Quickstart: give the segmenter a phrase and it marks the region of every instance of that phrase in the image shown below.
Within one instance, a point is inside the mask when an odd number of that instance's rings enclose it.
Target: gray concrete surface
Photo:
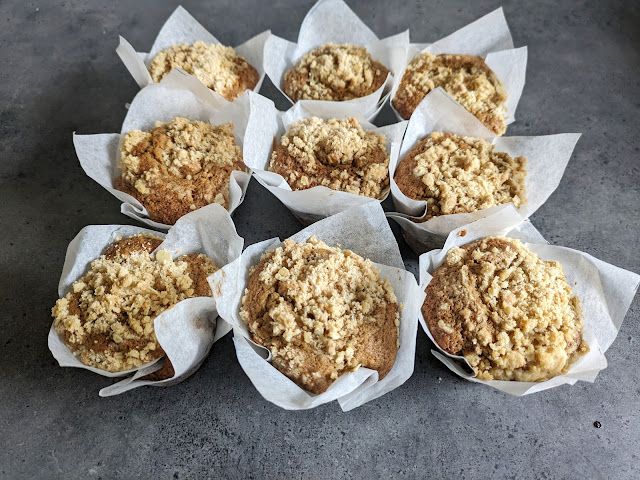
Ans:
[[[111,381],[88,372],[59,368],[46,347],[51,311],[67,243],[87,224],[132,222],[119,213],[119,202],[83,174],[74,153],[71,133],[119,132],[125,108],[138,89],[114,52],[120,33],[141,50],[149,49],[157,31],[178,3],[169,1],[59,2],[1,0],[0,11],[0,223],[2,227],[0,291],[0,478],[527,478],[640,478],[640,404],[639,301],[635,299],[618,338],[608,353],[609,366],[593,384],[580,383],[517,399],[456,378],[431,356],[428,338],[419,331],[414,375],[404,386],[354,411],[343,414],[336,403],[303,412],[285,412],[262,399],[237,364],[230,337],[218,342],[198,373],[180,385],[165,389],[142,388],[116,398],[100,399],[96,392]],[[640,6],[638,2],[474,1],[350,1],[351,6],[380,37],[411,27],[414,41],[433,41],[503,4],[517,46],[529,45],[528,75],[516,122],[508,130],[513,135],[584,132],[559,189],[531,220],[552,243],[580,249],[611,263],[639,272],[640,181],[638,124],[640,105]],[[183,1],[183,5],[224,43],[234,45],[266,29],[293,40],[312,0]],[[247,244],[279,235],[283,238],[301,228],[293,216],[254,181],[234,219]],[[285,108],[286,103],[267,79],[261,92]],[[416,259],[398,235],[408,267],[415,272]],[[377,123],[394,121],[387,107]]]

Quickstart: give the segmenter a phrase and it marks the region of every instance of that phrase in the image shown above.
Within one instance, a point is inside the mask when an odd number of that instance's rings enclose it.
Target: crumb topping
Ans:
[[[219,44],[212,44],[201,41],[197,41],[193,44],[182,43],[161,51],[153,58],[148,68],[153,82],[159,82],[170,72],[175,68],[179,68],[201,80],[206,86],[219,94],[229,101],[232,101],[239,96],[247,89],[253,89],[259,80],[259,73],[243,57],[236,54],[233,48]]]
[[[177,117],[169,123],[156,122],[156,127],[150,131],[133,130],[125,134],[122,142],[119,166],[123,173],[114,184],[116,188],[132,195],[146,207],[151,219],[173,225],[178,218],[191,211],[215,202],[227,208],[229,196],[229,178],[233,170],[247,171],[242,159],[242,152],[235,142],[232,123],[214,126],[207,122],[193,121],[181,117]]]
[[[74,282],[69,293],[57,301],[52,310],[54,328],[62,337],[74,354],[86,365],[112,372],[122,371],[138,367],[165,355],[154,334],[154,318],[182,300],[196,296],[206,296],[211,294],[205,278],[218,270],[213,261],[204,255],[186,255],[174,260],[168,250],[160,250],[154,254],[150,253],[163,241],[157,237],[141,235],[136,235],[125,239],[119,239],[101,256],[92,262],[90,272]]]
[[[331,189],[377,198],[384,194],[389,185],[389,174],[388,169],[390,158],[386,151],[386,140],[384,135],[363,130],[355,118],[323,120],[317,117],[308,117],[292,124],[288,132],[281,137],[279,144],[274,147],[269,169],[283,176],[293,190],[300,190],[320,186],[325,186]]]
[[[362,97],[373,93],[383,85],[389,73],[388,69],[379,62],[374,60],[364,47],[346,44],[340,45],[328,43],[313,50],[302,57],[291,70],[284,75],[283,90],[294,102],[302,99],[338,101],[347,100]]]
[[[284,246],[265,253],[256,267],[252,269],[248,287],[243,298],[240,316],[245,322],[253,339],[271,351],[274,366],[302,387],[315,393],[324,392],[334,380],[347,371],[353,371],[362,366],[378,370],[381,378],[390,370],[394,363],[398,345],[399,312],[396,296],[388,280],[382,278],[371,262],[350,251],[328,246],[313,235],[307,242],[297,244],[291,240],[285,240]]]
[[[409,198],[427,201],[427,211],[423,221],[439,215],[471,212],[511,202],[518,208],[526,201],[525,183],[527,159],[521,156],[513,158],[507,153],[494,151],[494,146],[484,140],[447,133],[433,132],[418,143],[399,163],[394,178],[400,190]]]
[[[393,105],[403,118],[409,119],[414,110],[426,95],[435,88],[441,87],[498,136],[506,132],[506,105],[507,93],[502,83],[481,57],[469,55],[439,54],[435,55],[426,52],[419,55],[410,62],[403,77],[399,88],[393,100]]]
[[[464,356],[476,373],[478,378],[489,380],[543,381],[568,371],[569,366],[590,350],[582,338],[583,324],[580,301],[569,286],[561,265],[553,261],[543,261],[518,240],[495,237],[488,237],[460,247],[452,248],[447,254],[443,265],[436,270],[426,290],[427,296],[421,310],[437,343],[449,353]]]

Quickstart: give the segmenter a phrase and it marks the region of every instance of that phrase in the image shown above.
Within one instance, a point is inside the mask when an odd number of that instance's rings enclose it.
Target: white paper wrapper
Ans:
[[[206,93],[208,89],[194,77],[185,74],[178,70],[174,70],[159,83],[147,86],[136,95],[132,102],[122,127],[121,134],[74,135],[74,145],[81,165],[87,174],[122,202],[121,212],[157,229],[167,229],[171,226],[148,219],[148,212],[140,202],[131,196],[114,188],[114,180],[122,174],[118,166],[120,155],[120,145],[124,134],[133,129],[148,130],[153,129],[156,121],[168,122],[179,116],[192,120],[207,121],[215,125],[233,121],[235,141],[242,149],[245,160],[262,152],[271,145],[271,141],[253,131],[262,128],[258,122],[251,122],[251,107],[253,102],[262,97],[252,92],[246,92],[234,102],[218,102]],[[228,211],[232,213],[242,202],[251,176],[249,172],[233,171],[230,178]]]
[[[525,82],[527,58],[527,47],[515,48],[501,7],[481,18],[446,37],[430,44],[411,44],[408,50],[407,61],[399,74],[394,77],[394,82],[390,97],[393,99],[404,75],[406,67],[417,55],[425,51],[435,55],[443,53],[476,55],[484,58],[487,65],[493,70],[505,87],[508,97],[506,102],[507,114],[506,125],[515,122],[515,113]],[[403,118],[394,110],[399,120]]]
[[[188,13],[183,7],[179,5],[168,19],[159,32],[149,53],[136,52],[134,48],[120,35],[120,45],[115,50],[127,68],[140,87],[143,88],[153,83],[147,68],[153,59],[160,51],[181,43],[192,44],[197,41],[202,41],[213,44],[221,43]],[[257,93],[260,89],[265,76],[263,55],[265,42],[270,35],[270,31],[265,31],[233,49],[257,70],[260,76],[258,82],[253,91]],[[227,102],[223,97],[209,89],[205,86],[208,95],[214,97],[215,101]]]
[[[283,95],[293,103],[282,90],[283,79],[286,72],[291,69],[300,58],[315,48],[330,42],[338,44],[350,44],[364,46],[374,59],[379,61],[391,71],[385,84],[377,91],[365,97],[340,102],[308,100],[313,103],[323,104],[350,103],[368,120],[373,121],[388,98],[394,76],[407,64],[407,50],[409,46],[409,30],[383,39],[378,38],[342,0],[319,0],[307,14],[300,27],[297,44],[271,34],[265,43],[264,56],[264,66],[266,73]]]
[[[292,191],[286,180],[280,175],[268,170],[274,143],[279,141],[281,136],[287,131],[292,123],[311,116],[315,116],[325,119],[355,117],[363,129],[386,135],[387,151],[390,155],[390,163],[396,163],[407,122],[403,122],[378,128],[366,121],[361,114],[346,102],[315,102],[299,101],[285,113],[277,111],[272,101],[263,97],[257,99],[252,108],[252,114],[256,124],[260,124],[260,130],[253,133],[274,141],[260,143],[264,150],[245,159],[246,164],[254,173],[258,181],[281,201],[302,223],[306,225],[348,209],[365,203],[383,201],[388,195],[389,189],[385,190],[379,199],[333,190],[323,186],[317,186],[306,190]]]
[[[545,202],[558,186],[580,135],[572,133],[542,136],[515,137],[496,137],[479,120],[451,98],[443,89],[438,88],[423,100],[410,119],[397,160],[390,163],[391,191],[395,207],[398,212],[387,214],[401,225],[408,242],[417,253],[423,253],[428,246],[443,242],[446,237],[452,230],[496,212],[505,206],[499,206],[474,212],[438,216],[421,223],[417,223],[410,220],[422,218],[426,210],[426,202],[412,199],[403,194],[393,179],[398,162],[424,137],[435,131],[485,139],[495,145],[495,151],[505,152],[514,157],[524,155],[527,159],[526,195],[528,201],[519,207],[520,214],[526,218],[533,214]]]
[[[519,239],[543,260],[560,262],[569,284],[581,301],[584,314],[584,337],[591,351],[571,365],[567,374],[558,376],[543,382],[487,381],[475,378],[464,357],[451,355],[438,348],[431,352],[454,373],[471,381],[485,384],[510,394],[519,396],[541,391],[564,384],[574,384],[579,380],[593,382],[599,371],[608,366],[604,354],[614,340],[640,283],[640,276],[601,261],[585,253],[568,248],[549,245],[532,225],[521,217],[514,207],[510,206],[498,213],[457,229],[450,234],[442,250],[434,250],[420,256],[420,284],[423,291],[428,284],[435,269],[441,265],[447,252],[453,247],[463,245],[488,236],[502,236]],[[420,310],[419,315],[421,325],[431,340],[435,343]],[[460,230],[466,230],[466,235],[458,236]]]
[[[213,343],[230,331],[231,327],[223,321],[216,321],[217,315],[214,298],[209,297],[198,297],[184,300],[155,318],[154,327],[157,339],[171,361],[175,371],[174,377],[160,381],[137,380],[143,376],[149,374],[161,367],[163,360],[152,362],[136,369],[119,372],[109,372],[84,365],[71,351],[51,325],[48,340],[49,349],[62,367],[83,368],[107,377],[121,377],[135,373],[131,377],[100,390],[100,396],[112,396],[143,385],[166,386],[180,382],[196,371],[207,355]],[[229,214],[220,205],[214,204],[202,208],[183,217],[165,234],[139,227],[115,225],[96,225],[84,227],[69,245],[58,289],[59,296],[63,297],[70,291],[72,284],[89,270],[91,262],[102,254],[108,245],[114,242],[117,236],[125,237],[140,233],[148,233],[165,238],[159,249],[167,249],[174,258],[191,253],[203,253],[213,259],[216,265],[222,267],[240,256],[243,246],[243,239],[238,236]]]
[[[242,299],[248,280],[250,267],[258,263],[261,254],[282,245],[280,239],[276,238],[252,245],[245,250],[241,257],[209,277],[220,316],[233,326],[237,356],[242,367],[254,385],[265,399],[285,409],[294,410],[308,409],[337,399],[345,412],[382,395],[404,383],[413,372],[418,309],[424,298],[424,293],[419,288],[412,274],[406,271],[396,242],[379,203],[369,202],[313,224],[290,238],[297,242],[305,242],[312,234],[329,245],[351,250],[375,263],[382,277],[388,279],[393,287],[399,303],[404,305],[401,315],[399,340],[400,345],[394,366],[387,376],[379,382],[377,372],[366,368],[342,375],[322,394],[314,395],[299,387],[270,364],[268,350],[253,343],[249,338],[246,326],[239,315]]]

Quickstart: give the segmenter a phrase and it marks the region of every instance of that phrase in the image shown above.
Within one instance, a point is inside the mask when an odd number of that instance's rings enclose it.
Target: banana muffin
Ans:
[[[228,209],[229,195],[229,181],[232,170],[248,171],[242,159],[242,150],[236,145],[232,123],[214,126],[207,122],[193,121],[178,117],[168,123],[156,122],[156,127],[150,131],[132,130],[125,135],[121,144],[119,167],[123,173],[114,182],[115,188],[133,196],[143,204],[152,220],[171,225],[185,214],[214,202]]]
[[[412,199],[426,201],[426,216],[419,221],[425,221],[436,216],[477,211],[510,202],[519,207],[527,201],[525,188],[527,159],[521,156],[513,158],[507,153],[494,151],[494,146],[485,140],[446,133],[434,132],[421,140],[415,147],[411,149],[399,163],[394,174],[394,180],[403,194]]]
[[[287,132],[274,147],[270,163],[269,170],[279,174],[287,181],[292,190],[302,190],[319,186],[374,198],[379,198],[385,194],[389,185],[389,165],[390,157],[386,150],[386,140],[384,135],[363,130],[355,118],[323,120],[317,117],[308,117],[292,124]]]
[[[160,51],[152,60],[148,68],[153,82],[159,82],[170,72],[175,68],[179,68],[196,77],[212,90],[219,94],[227,100],[232,101],[243,93],[246,89],[252,90],[257,84],[259,80],[259,74],[255,68],[246,61],[243,57],[236,54],[233,48],[221,45],[198,41],[190,45],[186,43],[174,45],[167,49]]]
[[[316,394],[322,393],[343,373],[357,370],[360,366],[377,370],[381,379],[390,371],[394,364],[398,348],[399,308],[395,294],[388,280],[382,278],[371,262],[350,251],[328,246],[313,235],[307,242],[297,243],[286,239],[283,246],[263,254],[259,263],[251,269],[248,285],[243,298],[240,315],[246,324],[252,340],[270,350],[274,366],[302,388]]]
[[[447,254],[443,264],[433,272],[433,278],[426,288],[426,296],[422,309],[422,314],[435,341],[447,353],[464,356],[480,379],[538,382],[566,373],[571,365],[590,350],[583,338],[583,316],[579,298],[574,295],[559,263],[552,261],[544,261],[518,240],[499,237],[488,237],[460,247],[454,247]]]
[[[283,90],[288,97],[294,102],[301,100],[315,100],[342,101],[366,96],[375,92],[384,84],[389,73],[388,69],[378,61],[374,60],[364,47],[346,44],[340,45],[328,43],[313,50],[305,55],[284,75]]]
[[[414,58],[407,67],[397,91],[392,101],[393,106],[404,119],[409,119],[415,109],[427,94],[436,88],[441,87],[471,113],[479,119],[486,127],[497,135],[502,135],[506,130],[506,107],[507,93],[502,83],[495,74],[487,65],[482,57],[469,55],[447,54],[433,55],[426,51]]]
[[[174,260],[168,251],[162,250],[152,253],[164,240],[153,236],[140,234],[125,238],[119,238],[105,250],[104,254],[92,262],[88,273],[74,282],[69,293],[57,301],[52,310],[55,330],[78,358],[86,365],[112,372],[117,372],[139,367],[165,355],[155,336],[154,319],[160,314],[182,300],[198,296],[211,296],[211,291],[206,278],[218,269],[213,261],[204,255],[189,254]],[[169,378],[173,376],[173,368],[167,358],[162,372],[156,372],[152,379]]]

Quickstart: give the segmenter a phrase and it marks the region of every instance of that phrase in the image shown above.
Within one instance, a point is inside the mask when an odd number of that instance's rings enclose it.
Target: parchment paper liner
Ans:
[[[196,297],[181,301],[155,318],[154,327],[157,338],[175,368],[175,377],[160,381],[137,380],[141,377],[159,369],[163,361],[154,361],[135,369],[119,372],[111,372],[84,365],[72,352],[51,325],[48,340],[49,349],[62,367],[83,368],[107,377],[120,377],[135,374],[130,377],[100,390],[100,396],[112,396],[143,385],[166,386],[178,383],[194,373],[206,357],[213,343],[230,331],[231,327],[223,321],[216,321],[217,315],[214,298],[208,297]],[[59,296],[63,297],[69,292],[73,282],[83,276],[90,268],[90,263],[102,254],[108,245],[114,242],[118,235],[125,237],[140,233],[148,233],[165,238],[159,249],[167,249],[174,258],[191,253],[203,253],[212,258],[217,266],[221,267],[240,256],[244,240],[238,236],[230,216],[220,205],[211,204],[184,216],[165,234],[139,227],[123,225],[94,225],[83,228],[69,245],[58,289]]]
[[[406,271],[396,242],[379,203],[372,202],[353,208],[313,224],[290,238],[297,242],[305,241],[314,234],[329,245],[351,250],[375,263],[382,277],[388,279],[393,287],[399,303],[405,306],[401,312],[400,335],[400,346],[394,366],[384,379],[377,381],[378,372],[362,367],[354,372],[343,374],[329,388],[325,393],[314,395],[299,387],[270,364],[268,350],[253,343],[239,314],[243,294],[248,281],[250,267],[258,263],[262,253],[276,248],[281,245],[280,239],[276,238],[252,245],[245,250],[240,258],[226,266],[209,278],[220,315],[234,327],[234,341],[239,362],[254,385],[265,399],[285,409],[296,410],[312,408],[337,399],[343,411],[350,410],[380,396],[404,383],[413,372],[415,352],[415,339],[417,324],[417,310],[424,300],[424,294],[419,288],[412,274]]]
[[[165,23],[158,34],[149,53],[136,52],[132,45],[121,36],[119,46],[115,50],[141,89],[153,83],[147,68],[153,59],[160,51],[181,43],[192,44],[197,41],[202,41],[213,44],[221,43],[188,13],[182,6],[178,6]],[[233,49],[259,72],[259,81],[253,89],[256,93],[260,90],[265,74],[263,63],[264,44],[270,35],[270,31],[265,31]],[[221,96],[205,86],[208,95],[212,96],[215,102],[229,102]]]
[[[527,47],[514,48],[512,38],[501,7],[447,36],[431,44],[422,44],[412,43],[408,49],[406,61],[399,74],[395,75],[390,97],[391,101],[395,96],[407,66],[420,53],[426,51],[432,54],[464,54],[480,56],[484,58],[486,63],[498,77],[505,87],[508,97],[506,101],[507,126],[515,121],[515,112],[525,84],[527,57]],[[391,102],[391,106],[399,120],[403,120]]]
[[[437,216],[421,223],[417,223],[411,220],[423,218],[426,210],[426,201],[413,200],[402,193],[393,178],[397,165],[420,140],[434,131],[445,132],[484,139],[496,146],[494,151],[505,152],[514,157],[522,155],[527,158],[526,196],[528,201],[519,207],[519,211],[526,219],[542,206],[559,185],[580,134],[571,133],[542,136],[529,136],[497,137],[482,124],[479,120],[451,98],[443,89],[438,88],[425,98],[419,105],[409,121],[397,161],[390,162],[391,192],[395,207],[399,213],[394,212],[386,214],[399,223],[410,246],[419,254],[427,250],[429,246],[441,245],[446,237],[452,230],[501,210],[503,205],[470,213],[463,213]]]
[[[194,77],[185,74],[178,70],[174,70],[159,83],[150,85],[141,90],[133,100],[123,124],[120,134],[74,135],[74,143],[77,155],[82,167],[88,175],[113,195],[123,202],[121,212],[157,229],[167,229],[171,226],[148,219],[148,212],[140,202],[133,197],[112,187],[115,179],[121,175],[118,163],[120,156],[120,144],[124,134],[133,129],[149,130],[153,128],[156,121],[168,122],[179,116],[194,120],[207,121],[215,125],[233,121],[236,143],[242,148],[244,160],[264,151],[272,142],[253,130],[261,128],[258,122],[251,122],[251,106],[255,99],[262,97],[252,92],[246,92],[234,102],[216,103],[214,98],[206,93],[208,89]],[[228,210],[232,213],[243,200],[251,176],[248,172],[233,171],[230,178]]]
[[[419,317],[422,327],[438,349],[431,352],[454,373],[468,380],[490,386],[513,395],[519,396],[541,391],[565,384],[575,384],[579,379],[593,383],[599,371],[608,366],[604,354],[614,340],[640,283],[640,276],[601,261],[585,253],[563,247],[549,245],[531,223],[523,219],[511,205],[498,213],[461,227],[451,232],[442,250],[433,250],[420,256],[420,287],[424,292],[434,270],[441,265],[446,254],[452,247],[463,245],[487,236],[502,236],[520,239],[530,249],[546,261],[554,260],[561,264],[570,286],[581,301],[584,314],[584,337],[591,351],[570,366],[568,373],[543,382],[487,381],[475,378],[464,357],[447,354],[435,342],[422,315],[420,307]],[[463,237],[458,234],[463,230],[467,231]]]
[[[382,108],[389,96],[394,76],[407,64],[407,50],[409,46],[409,30],[381,40],[342,0],[319,0],[310,10],[301,24],[297,44],[272,34],[265,43],[264,54],[264,68],[273,83],[288,100],[294,103],[282,90],[284,74],[293,67],[300,58],[315,48],[330,42],[338,44],[350,44],[364,46],[374,59],[379,61],[391,71],[385,84],[372,94],[359,98],[340,102],[312,100],[308,102],[333,105],[341,103],[351,103],[368,121],[373,121]]]
[[[272,101],[262,97],[255,102],[252,113],[256,122],[260,124],[261,134],[273,140],[273,142],[262,142],[263,151],[244,160],[254,173],[257,180],[283,203],[305,225],[340,212],[352,207],[375,201],[381,201],[387,198],[390,188],[385,189],[378,199],[330,189],[323,186],[318,186],[304,190],[292,191],[286,180],[280,175],[268,170],[274,143],[279,141],[281,136],[287,131],[292,123],[310,116],[315,116],[325,119],[355,117],[364,129],[384,134],[387,141],[387,151],[390,155],[390,162],[396,162],[407,123],[403,122],[378,128],[366,121],[361,114],[346,102],[314,102],[302,101],[298,102],[286,112],[278,112]]]

